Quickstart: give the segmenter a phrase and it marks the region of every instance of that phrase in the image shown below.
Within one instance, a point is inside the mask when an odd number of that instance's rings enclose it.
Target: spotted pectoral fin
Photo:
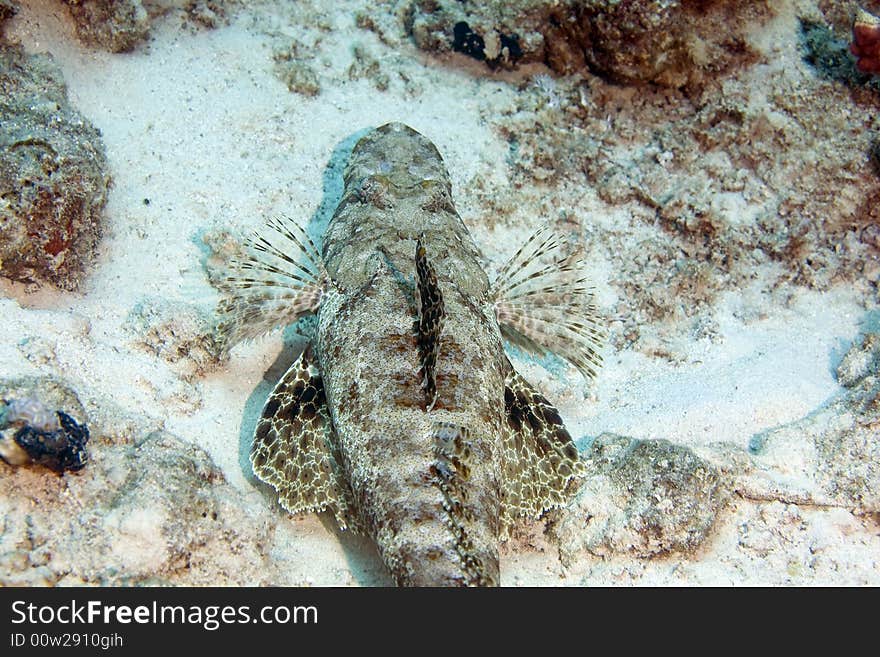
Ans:
[[[217,284],[222,295],[218,310],[221,317],[217,334],[227,348],[241,340],[257,337],[278,327],[293,323],[300,318],[316,311],[330,282],[319,251],[306,232],[294,222],[284,217],[277,217],[267,221],[264,229],[255,233],[244,243],[241,256],[230,261],[225,275]]]
[[[431,410],[437,399],[436,376],[436,364],[440,346],[440,338],[445,312],[443,299],[436,274],[428,259],[422,240],[423,236],[417,241],[416,258],[417,283],[419,302],[419,313],[417,327],[417,338],[423,373],[423,385],[425,393],[427,410]]]
[[[257,477],[270,485],[277,491],[280,504],[291,513],[317,512],[330,509],[341,529],[356,529],[356,516],[352,502],[352,494],[341,467],[320,373],[304,353],[288,370],[268,398],[257,425],[250,455],[253,470]]]
[[[584,465],[576,448],[557,411],[548,400],[515,371],[511,364],[505,379],[505,421],[502,428],[501,487],[501,520],[505,529],[519,517],[537,518],[545,511],[565,505],[578,487],[578,479],[584,475]]]
[[[574,364],[587,380],[593,379],[601,362],[600,348],[604,337],[592,289],[579,267],[580,256],[576,250],[564,255],[565,238],[545,226],[535,232],[505,266],[491,288],[495,311],[502,333],[509,342],[537,355],[552,352]]]

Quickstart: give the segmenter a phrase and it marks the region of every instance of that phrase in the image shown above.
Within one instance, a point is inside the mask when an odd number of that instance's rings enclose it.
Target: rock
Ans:
[[[12,0],[0,0],[0,28],[5,21],[13,16],[18,12],[19,8],[18,4]]]
[[[15,399],[19,400],[30,399],[35,401],[41,406],[46,408],[63,410],[81,422],[86,422],[85,410],[76,393],[60,380],[53,377],[43,376],[26,376],[12,379],[8,378],[0,378],[0,399],[9,400]]]
[[[841,506],[862,515],[880,513],[880,405],[880,333],[868,333],[855,343],[844,357],[837,369],[838,381],[845,387],[842,393],[802,419],[769,432],[752,442],[756,465],[764,470],[778,490],[779,497],[828,506]],[[774,492],[770,486],[764,484],[764,498],[770,498]]]
[[[857,510],[870,513],[880,513],[880,411],[880,333],[869,333],[853,345],[842,361],[837,371],[839,381],[846,389],[845,394],[832,406],[848,423],[818,435],[815,440],[820,480],[827,494],[846,503],[854,505]]]
[[[348,76],[350,80],[356,80],[364,78],[370,79],[377,90],[382,91],[387,91],[389,86],[390,80],[388,74],[382,71],[379,60],[372,55],[367,48],[360,44],[354,44],[352,48],[353,61],[348,70]]]
[[[91,436],[85,423],[83,408],[75,393],[63,384],[50,377],[27,377],[19,379],[0,379],[0,458],[14,466],[34,464],[44,466],[58,473],[81,470],[88,462],[86,444]],[[78,422],[71,414],[79,418]]]
[[[312,97],[317,95],[320,91],[320,84],[317,75],[308,63],[297,60],[292,60],[279,65],[278,70],[279,79],[287,85],[289,91],[303,95]]]
[[[559,542],[563,562],[569,562],[582,550],[598,556],[627,552],[639,557],[652,557],[673,552],[691,553],[704,542],[729,497],[729,492],[718,469],[694,454],[690,449],[662,440],[642,440],[602,433],[594,442],[586,457],[587,475],[574,503],[551,530]]]
[[[104,439],[91,464],[79,474],[52,478],[34,469],[0,466],[0,524],[5,529],[0,536],[0,581],[3,585],[68,584],[130,585],[134,584],[243,585],[265,584],[272,575],[264,558],[269,529],[264,516],[243,507],[239,494],[227,482],[204,451],[165,432],[153,432],[133,444],[115,445]]]
[[[228,24],[229,18],[226,5],[233,4],[236,0],[191,0],[186,5],[185,9],[187,19],[195,25],[204,27],[210,29],[214,29],[224,24]]]
[[[646,0],[624,3],[617,0],[513,0],[467,3],[451,0],[418,0],[411,5],[406,26],[418,46],[432,52],[456,51],[486,63],[491,68],[511,68],[521,63],[541,62],[558,73],[570,73],[588,67],[618,82],[631,83],[652,82],[673,88],[701,82],[704,75],[725,69],[751,55],[745,32],[752,22],[766,18],[770,10],[756,3],[716,2],[698,3],[682,0]]]
[[[292,92],[307,96],[317,96],[320,91],[320,83],[316,73],[309,63],[307,56],[301,54],[305,49],[302,45],[294,41],[283,47],[277,48],[273,54],[276,75],[288,88]]]
[[[22,465],[31,463],[44,466],[58,473],[81,470],[88,463],[88,453],[85,446],[90,436],[87,425],[77,423],[72,417],[58,409],[55,413],[55,420],[50,426],[40,427],[21,422],[14,414],[6,413],[7,418],[15,418],[15,424],[5,434],[0,442],[0,456],[11,465]]]
[[[140,347],[169,363],[188,381],[209,371],[220,363],[224,357],[219,340],[214,334],[213,324],[207,314],[197,307],[186,303],[169,301],[161,298],[150,297],[139,303],[130,313],[125,326]]]
[[[16,467],[0,462],[0,585],[104,584],[109,585],[156,583],[192,584],[264,584],[274,573],[263,560],[270,531],[263,510],[246,507],[240,492],[232,488],[204,451],[162,430],[148,429],[143,418],[129,419],[114,408],[97,407],[88,420],[95,437],[89,444],[93,455],[85,469],[57,476],[40,467]],[[18,379],[0,379],[0,399],[33,399],[32,408],[63,409],[82,421],[86,420],[83,406],[74,391],[57,379],[46,377],[26,377]],[[29,422],[39,424],[42,420],[33,412]]]
[[[878,383],[877,378],[880,373],[877,368],[880,361],[880,336],[876,333],[870,333],[863,336],[860,341],[853,345],[843,358],[836,371],[838,382],[852,393],[869,396],[874,387]]]
[[[733,65],[757,57],[748,42],[748,31],[754,24],[767,19],[772,13],[769,4],[721,1],[693,2],[686,0],[646,0],[624,3],[617,0],[592,0],[584,3],[580,17],[585,60],[592,68],[618,82],[652,82],[671,87],[702,83],[704,76],[724,71]]]
[[[100,133],[68,103],[66,87],[60,70],[48,55],[27,55],[20,47],[0,44],[0,275],[15,280],[40,284],[49,283],[66,290],[75,290],[80,284],[94,256],[102,231],[102,213],[110,180]]]
[[[127,52],[132,50],[147,37],[150,27],[150,18],[140,0],[64,0],[74,21],[78,37],[87,45],[115,52]]]

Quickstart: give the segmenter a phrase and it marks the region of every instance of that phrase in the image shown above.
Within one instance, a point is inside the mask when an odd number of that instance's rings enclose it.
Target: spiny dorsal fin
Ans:
[[[538,518],[546,511],[564,505],[578,487],[577,479],[585,474],[583,462],[557,411],[547,400],[508,364],[508,371],[505,378],[505,421],[502,427],[501,484],[501,511],[502,527],[506,529],[519,517]]]
[[[245,241],[242,258],[233,260],[228,265],[229,273],[219,284],[223,296],[218,309],[222,319],[217,330],[228,348],[243,339],[259,337],[277,327],[293,323],[303,316],[316,311],[329,280],[318,249],[303,229],[286,217],[278,217],[267,220],[265,231],[256,232]]]
[[[319,372],[304,353],[287,371],[268,398],[256,428],[250,456],[254,472],[258,478],[275,488],[281,506],[292,513],[315,512],[330,509],[341,529],[356,528],[351,492],[340,466],[340,462],[335,446],[335,437],[326,402],[322,380]]]
[[[416,253],[416,262],[419,309],[417,336],[419,350],[424,376],[423,384],[426,398],[426,409],[430,412],[437,400],[436,378],[435,370],[440,344],[440,338],[445,312],[443,300],[436,274],[427,258],[426,251],[422,243],[424,233],[417,240]]]
[[[543,227],[534,233],[505,266],[492,286],[490,292],[502,334],[513,344],[540,356],[550,351],[572,363],[587,380],[594,378],[601,363],[600,349],[604,336],[594,298],[593,290],[579,270],[580,253],[576,251],[564,256],[565,238],[548,227]]]

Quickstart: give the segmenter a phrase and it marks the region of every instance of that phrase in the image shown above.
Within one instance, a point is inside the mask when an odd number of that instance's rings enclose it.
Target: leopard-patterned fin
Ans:
[[[222,296],[218,309],[221,319],[218,328],[219,336],[227,348],[244,339],[256,338],[280,326],[290,325],[302,317],[315,312],[329,283],[329,279],[318,249],[306,232],[293,221],[285,217],[275,217],[268,220],[263,230],[254,232],[244,243],[241,257],[233,259],[228,263],[228,273],[218,284]]]
[[[549,401],[516,372],[508,361],[508,371],[505,378],[505,421],[502,428],[501,483],[501,518],[504,531],[519,517],[538,518],[546,511],[565,505],[578,488],[580,479],[585,473],[585,467],[577,449],[556,410]]]
[[[567,360],[577,367],[587,381],[593,379],[601,362],[600,351],[604,336],[592,289],[580,269],[580,253],[575,249],[565,256],[566,238],[546,226],[535,232],[505,266],[492,286],[490,292],[502,334],[511,343],[542,357],[549,351]]]
[[[426,399],[426,409],[430,412],[437,400],[436,377],[435,370],[440,344],[440,338],[445,312],[443,300],[436,274],[428,259],[422,242],[423,234],[417,242],[416,255],[417,284],[419,296],[419,311],[417,331],[418,345],[424,378],[423,383]]]
[[[280,505],[292,513],[316,512],[330,509],[341,529],[357,529],[356,516],[352,502],[352,494],[340,466],[340,460],[335,447],[335,437],[326,402],[321,375],[305,352],[287,371],[268,398],[256,428],[250,455],[253,470],[257,477],[277,490]]]

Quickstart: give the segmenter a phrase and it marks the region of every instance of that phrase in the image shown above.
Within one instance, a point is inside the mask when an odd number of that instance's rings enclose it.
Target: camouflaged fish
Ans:
[[[272,390],[257,425],[250,457],[255,475],[275,488],[282,506],[292,513],[330,510],[341,527],[365,532],[374,539],[384,562],[399,585],[496,585],[499,581],[498,543],[518,518],[533,518],[568,501],[584,469],[579,454],[556,409],[514,370],[503,349],[503,338],[540,355],[551,351],[574,364],[589,380],[599,364],[600,332],[592,292],[578,271],[578,254],[563,255],[563,238],[546,228],[535,233],[509,262],[492,285],[478,262],[478,250],[452,203],[450,180],[439,152],[427,138],[401,123],[391,123],[371,131],[355,145],[344,174],[344,194],[323,237],[323,251],[291,220],[273,219],[246,244],[248,255],[233,263],[223,286],[221,332],[230,345],[316,313],[315,339]]]

